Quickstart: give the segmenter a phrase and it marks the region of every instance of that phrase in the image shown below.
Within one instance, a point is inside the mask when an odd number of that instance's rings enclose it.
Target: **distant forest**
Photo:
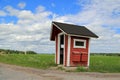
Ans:
[[[14,50],[4,49],[0,49],[0,54],[38,54],[36,52],[32,51],[22,51]]]
[[[0,54],[39,54],[33,51],[20,51],[16,50],[4,49],[0,49]],[[94,55],[92,56],[97,55],[110,56],[120,56],[120,53],[90,53],[90,55]]]
[[[94,55],[96,55],[109,56],[120,56],[120,53],[91,53],[90,55],[96,56]]]

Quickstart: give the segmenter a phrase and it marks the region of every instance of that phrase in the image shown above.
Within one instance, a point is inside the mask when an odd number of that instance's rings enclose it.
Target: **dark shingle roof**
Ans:
[[[56,25],[58,26],[56,27],[58,27],[66,33],[69,34],[78,35],[82,36],[91,37],[98,38],[98,36],[85,27],[84,26],[80,26],[76,25],[63,23],[57,22],[53,22],[55,21],[51,22]]]

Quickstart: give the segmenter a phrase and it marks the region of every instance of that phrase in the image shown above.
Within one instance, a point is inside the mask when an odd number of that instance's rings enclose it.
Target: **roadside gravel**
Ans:
[[[0,80],[120,80],[120,73],[95,73],[91,72],[93,73],[89,72],[66,72],[58,70],[45,70],[30,68],[26,67],[22,67],[13,65],[11,65],[0,63]]]

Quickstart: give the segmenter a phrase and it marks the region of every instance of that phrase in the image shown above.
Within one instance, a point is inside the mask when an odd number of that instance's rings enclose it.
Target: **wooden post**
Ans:
[[[25,54],[26,56],[27,52],[25,49]]]

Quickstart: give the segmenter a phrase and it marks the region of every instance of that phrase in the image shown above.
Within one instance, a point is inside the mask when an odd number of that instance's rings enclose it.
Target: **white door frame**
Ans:
[[[89,44],[88,49],[88,61],[87,65],[89,68],[90,62],[90,44],[91,40],[89,37],[88,43],[89,42],[88,46]]]
[[[65,65],[65,61],[64,63],[65,59],[65,36],[63,32],[62,32],[58,34],[58,46],[57,47],[58,51],[57,54],[58,52],[57,59],[57,64],[60,64],[60,36],[63,35],[64,35],[64,46],[63,59],[63,65]]]
[[[68,42],[67,55],[67,67],[71,66],[70,65],[70,54],[71,42],[71,37],[72,36],[68,35]]]

